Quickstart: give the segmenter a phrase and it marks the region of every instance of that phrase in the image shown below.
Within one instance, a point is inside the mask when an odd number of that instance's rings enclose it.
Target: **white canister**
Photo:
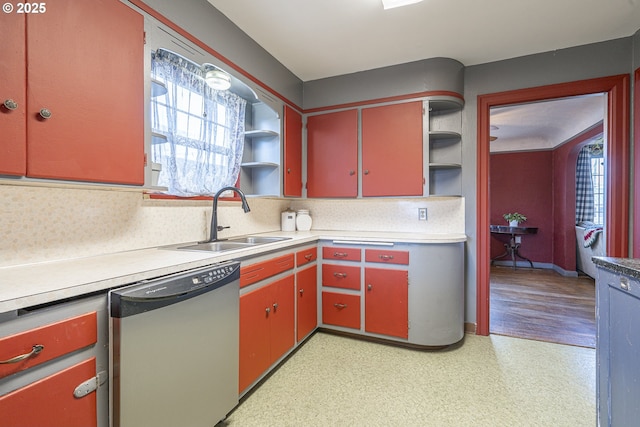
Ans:
[[[309,213],[310,210],[302,209],[297,211],[296,222],[296,227],[298,231],[310,231],[312,223],[312,219]]]
[[[296,213],[291,210],[286,210],[281,213],[281,231],[296,231]]]

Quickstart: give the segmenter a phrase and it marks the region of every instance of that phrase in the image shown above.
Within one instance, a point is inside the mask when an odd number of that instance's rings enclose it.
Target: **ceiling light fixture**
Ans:
[[[421,2],[423,0],[382,0],[384,10],[408,5]]]
[[[230,75],[221,70],[211,70],[206,72],[205,77],[205,81],[210,88],[217,90],[228,90],[231,86],[231,80]]]

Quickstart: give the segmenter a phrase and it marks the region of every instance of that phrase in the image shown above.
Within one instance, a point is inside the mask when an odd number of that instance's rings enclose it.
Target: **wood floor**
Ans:
[[[596,343],[595,306],[595,289],[594,280],[587,276],[572,278],[564,277],[551,270],[523,268],[513,269],[509,267],[496,266],[491,268],[490,285],[490,333],[509,336],[571,345],[594,348]]]

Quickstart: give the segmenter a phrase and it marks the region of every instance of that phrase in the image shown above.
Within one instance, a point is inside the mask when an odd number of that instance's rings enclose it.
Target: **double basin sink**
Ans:
[[[288,237],[277,237],[255,236],[242,236],[226,240],[211,242],[204,242],[191,245],[178,247],[177,249],[184,250],[189,250],[215,252],[221,252],[238,249],[282,241],[291,239]]]

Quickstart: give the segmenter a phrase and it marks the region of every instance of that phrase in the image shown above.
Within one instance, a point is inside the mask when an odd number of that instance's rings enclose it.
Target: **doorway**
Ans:
[[[490,111],[491,107],[599,93],[606,93],[608,98],[607,110],[608,114],[605,126],[608,157],[606,163],[606,191],[608,195],[606,206],[606,252],[608,256],[624,257],[628,255],[629,159],[629,141],[628,137],[629,119],[629,75],[614,76],[485,95],[478,96],[478,111],[477,138],[478,142],[477,165],[477,216],[476,220],[477,250],[476,278],[477,282],[476,331],[477,335],[489,335],[490,237],[489,183]],[[575,239],[575,233],[565,231],[557,237],[561,240]]]

